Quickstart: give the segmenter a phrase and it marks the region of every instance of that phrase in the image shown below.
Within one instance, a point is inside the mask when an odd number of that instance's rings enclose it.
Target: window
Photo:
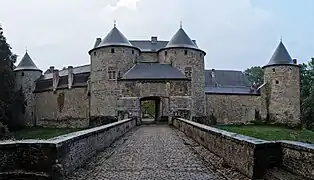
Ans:
[[[132,54],[134,54],[134,50],[132,50]]]
[[[24,76],[24,72],[23,73],[22,71],[21,76]]]
[[[95,57],[97,54],[95,50],[94,55]]]
[[[202,58],[202,53],[200,53],[200,58]]]
[[[273,68],[272,71],[275,72],[275,68]]]
[[[167,51],[165,51],[165,56],[167,56]]]
[[[117,76],[116,78],[116,68],[112,67],[109,67],[108,70],[108,74],[109,80],[116,80]]]
[[[192,76],[192,68],[190,67],[186,67],[185,70],[185,75],[187,78],[191,78]]]
[[[280,81],[276,80],[276,84],[279,84],[279,82]]]
[[[187,55],[188,53],[188,51],[186,50],[184,50],[184,54]]]
[[[111,48],[111,53],[115,53],[115,49],[113,48]]]

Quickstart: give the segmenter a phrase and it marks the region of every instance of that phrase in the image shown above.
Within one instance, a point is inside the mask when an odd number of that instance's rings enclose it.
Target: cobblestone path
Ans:
[[[166,180],[173,179],[177,180],[184,179],[193,179],[197,180],[210,179],[225,179],[218,175],[214,170],[210,169],[208,165],[185,143],[184,138],[188,138],[184,134],[180,134],[169,126],[163,125],[138,126],[130,132],[127,133],[117,141],[111,147],[100,153],[89,161],[85,167],[76,170],[69,179],[80,179],[84,180],[97,179],[119,180],[132,179],[147,179],[151,180],[156,179],[160,180],[164,179]]]

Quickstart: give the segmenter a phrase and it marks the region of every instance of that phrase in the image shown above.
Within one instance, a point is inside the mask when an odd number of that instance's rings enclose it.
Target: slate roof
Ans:
[[[90,73],[91,68],[90,64],[86,64],[88,65],[84,65],[76,67],[73,68],[73,73],[75,74],[86,73]],[[51,79],[53,78],[53,74],[51,73],[47,73],[49,74],[44,74],[40,79],[42,80],[47,79]],[[68,74],[68,69],[63,69],[65,70],[60,70],[59,72],[59,76],[67,76]]]
[[[14,70],[15,71],[27,70],[42,71],[38,68],[37,67],[29,55],[27,51],[25,54],[18,65]]]
[[[117,27],[114,27],[107,35],[98,46],[99,47],[116,46],[128,46],[133,47],[133,46],[125,36],[119,31]]]
[[[282,41],[281,41],[277,47],[275,51],[267,65],[264,66],[264,67],[276,65],[295,65],[290,55],[287,50]]]
[[[143,52],[156,52],[160,49],[165,48],[169,41],[157,41],[153,43],[152,41],[148,40],[132,40],[130,41],[132,45],[139,48]]]
[[[169,42],[166,47],[166,48],[181,47],[196,49],[199,49],[195,43],[194,43],[183,29],[184,28],[180,28],[175,34]]]
[[[187,80],[186,76],[180,72],[180,71],[168,64],[148,63],[140,63],[135,65],[128,71],[122,76],[121,80],[166,80],[164,79],[171,80]]]

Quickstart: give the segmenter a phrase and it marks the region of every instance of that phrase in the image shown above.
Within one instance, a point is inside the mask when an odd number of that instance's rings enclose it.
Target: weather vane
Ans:
[[[114,20],[114,27],[116,27],[116,20]]]
[[[180,28],[182,28],[182,24],[183,24],[182,20],[180,20]]]

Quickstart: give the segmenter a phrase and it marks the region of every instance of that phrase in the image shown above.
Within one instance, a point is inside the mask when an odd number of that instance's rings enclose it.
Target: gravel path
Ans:
[[[207,162],[191,147],[191,143],[186,143],[188,138],[182,133],[179,132],[166,125],[152,125],[146,126],[142,125],[125,134],[125,135],[114,143],[111,147],[100,153],[89,161],[85,166],[75,171],[68,179],[88,180],[95,179],[121,180],[130,179],[147,179],[151,180],[156,179],[161,180],[163,179],[168,180],[173,179],[178,180],[183,179],[208,180],[213,179],[217,180],[222,179],[230,179],[219,175],[220,173]]]

